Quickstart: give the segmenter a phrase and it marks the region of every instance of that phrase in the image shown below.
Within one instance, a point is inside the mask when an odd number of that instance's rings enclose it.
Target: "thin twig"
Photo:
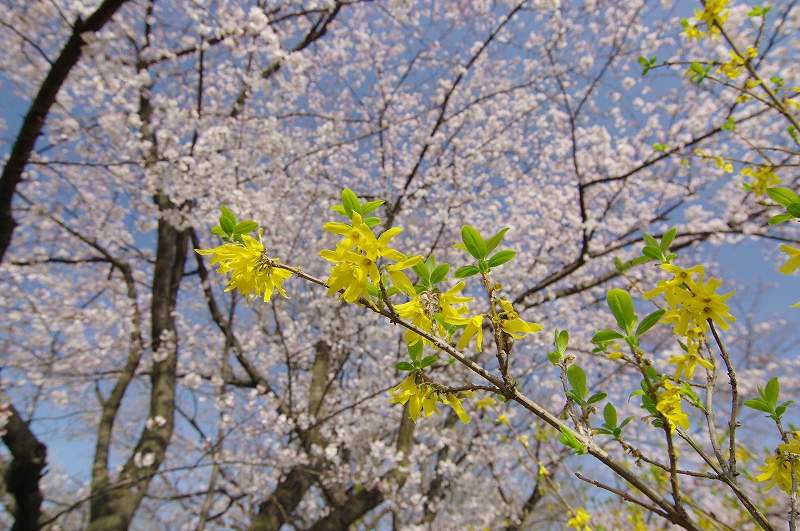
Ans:
[[[638,505],[666,519],[669,519],[669,515],[656,507],[636,499],[624,492],[617,489],[601,483],[598,481],[584,477],[579,473],[575,473],[576,477],[581,480],[613,493],[630,502]]]

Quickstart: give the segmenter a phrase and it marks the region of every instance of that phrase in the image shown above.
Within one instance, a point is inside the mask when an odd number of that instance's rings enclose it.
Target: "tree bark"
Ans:
[[[0,262],[11,242],[13,230],[17,226],[12,214],[12,201],[16,188],[22,179],[22,174],[28,162],[35,145],[36,140],[41,133],[50,109],[55,102],[57,95],[71,70],[81,57],[81,47],[84,43],[81,34],[85,32],[95,32],[100,30],[113,15],[127,0],[105,0],[85,22],[80,17],[75,21],[72,34],[65,44],[42,84],[23,121],[0,178]]]

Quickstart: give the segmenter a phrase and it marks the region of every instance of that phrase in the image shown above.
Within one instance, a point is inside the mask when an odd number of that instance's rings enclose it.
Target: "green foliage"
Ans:
[[[214,227],[210,231],[212,235],[219,236],[223,242],[234,242],[243,243],[242,235],[247,234],[259,228],[258,223],[252,220],[239,221],[235,215],[225,206],[221,204],[221,215],[219,219],[219,225]]]
[[[758,391],[761,398],[756,398],[745,401],[744,406],[767,413],[767,417],[779,422],[782,416],[793,401],[787,401],[780,405],[778,403],[780,392],[780,386],[778,377],[774,377],[768,382],[765,388],[758,386]]]
[[[569,342],[569,334],[567,330],[563,330],[559,331],[556,327],[555,331],[554,344],[557,349],[548,353],[548,360],[555,365],[559,364],[563,358]]]
[[[586,448],[577,439],[565,426],[561,425],[560,428],[561,434],[559,438],[559,441],[566,446],[573,449],[577,455],[581,455],[586,453]]]
[[[645,75],[652,69],[656,66],[657,56],[654,56],[649,59],[648,60],[645,56],[641,56],[638,58],[638,62],[644,69],[642,73],[643,77]]]
[[[367,202],[362,205],[353,191],[345,188],[342,192],[342,203],[331,207],[332,210],[352,220],[354,212],[359,214],[362,218],[362,222],[369,227],[373,227],[381,223],[380,218],[374,217],[365,217],[384,203],[386,201],[380,200]]]

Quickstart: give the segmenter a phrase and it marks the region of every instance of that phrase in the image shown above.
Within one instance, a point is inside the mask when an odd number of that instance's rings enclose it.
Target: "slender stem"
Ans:
[[[664,518],[669,518],[668,514],[651,505],[636,499],[624,492],[617,489],[601,483],[598,481],[584,477],[579,473],[575,473],[576,477],[581,480],[613,493],[630,502],[640,506]]]
[[[720,338],[712,320],[708,319],[709,325],[716,342],[719,348],[727,369],[728,373],[732,396],[731,401],[731,415],[729,423],[729,450],[728,473],[733,477],[737,476],[736,469],[736,429],[738,426],[737,417],[739,397],[737,378],[729,356]]]
[[[789,458],[791,469],[791,492],[790,496],[791,502],[791,507],[789,525],[790,531],[796,531],[796,520],[798,515],[797,494],[797,484],[796,469],[795,467],[797,458],[794,454],[789,454]]]
[[[713,410],[713,399],[717,378],[717,373],[715,360],[707,341],[702,341],[708,353],[709,362],[715,367],[712,369],[706,369],[707,377],[705,414],[707,421],[710,442],[715,456],[724,473],[728,474],[728,466],[720,448],[718,436],[715,423],[715,416]]]

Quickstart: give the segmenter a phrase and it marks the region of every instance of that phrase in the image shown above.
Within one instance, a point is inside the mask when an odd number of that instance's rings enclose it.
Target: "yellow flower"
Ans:
[[[518,317],[517,312],[509,312],[507,320],[501,320],[500,323],[501,328],[515,339],[521,339],[525,337],[525,334],[536,333],[542,330],[542,326],[537,323],[529,323]]]
[[[456,397],[454,393],[448,393],[444,402],[448,404],[458,416],[462,423],[466,424],[471,421],[468,415],[464,409],[461,403],[464,399],[460,399]]]
[[[788,494],[791,492],[792,478],[791,463],[785,454],[778,450],[775,454],[767,458],[765,466],[757,468],[763,472],[757,476],[756,480],[760,482],[768,482],[764,490],[769,490],[777,484],[780,489]],[[800,463],[795,462],[795,473],[800,472]],[[796,483],[800,484],[800,480]]]
[[[350,250],[363,242],[365,232],[366,233],[372,234],[370,228],[362,222],[362,218],[359,214],[354,212],[352,220],[353,226],[342,223],[334,222],[326,223],[323,227],[324,229],[339,235],[345,236],[345,239],[341,242],[341,246],[346,250]]]
[[[395,306],[395,309],[400,317],[410,321],[419,328],[433,334],[431,320],[426,313],[421,296],[417,295],[411,301]],[[405,340],[410,346],[424,339],[415,332],[407,330],[405,334]],[[429,341],[425,339],[424,341],[427,345]]]
[[[682,356],[671,356],[668,363],[677,363],[675,377],[675,381],[680,381],[682,373],[687,380],[692,380],[696,365],[699,364],[709,370],[713,370],[714,366],[708,361],[698,355],[698,348],[699,344],[695,343],[694,346],[690,343],[689,348],[689,352]]]
[[[399,261],[398,263],[385,266],[385,269],[391,279],[393,284],[399,288],[404,290],[409,296],[413,297],[417,294],[413,285],[406,275],[401,271],[414,266],[421,262],[423,258],[421,255]]]
[[[541,462],[539,464],[538,470],[538,474],[541,475],[549,475],[549,472]]]
[[[721,328],[727,330],[729,327],[728,323],[737,320],[729,313],[730,309],[724,302],[733,295],[734,291],[721,296],[715,293],[716,289],[721,285],[721,281],[711,278],[704,285],[702,274],[697,282],[690,279],[683,281],[690,289],[678,289],[674,291],[675,300],[672,309],[665,313],[660,322],[674,324],[674,332],[678,335],[685,335],[689,326],[698,327],[705,332],[709,330],[708,321],[709,319]]]
[[[620,350],[620,345],[616,343],[612,343],[612,351],[608,354],[607,358],[612,360],[621,359],[625,356],[624,355]]]
[[[497,402],[491,397],[487,397],[476,402],[476,410],[480,411],[481,410],[488,410],[490,406],[495,405]]]
[[[660,395],[660,401],[656,405],[656,409],[668,420],[671,431],[675,431],[676,425],[680,425],[684,429],[688,429],[690,425],[687,414],[682,411],[680,393],[678,392],[679,388],[673,385],[669,382],[665,383],[667,389]]]
[[[467,345],[472,337],[477,335],[476,342],[477,351],[482,353],[482,339],[483,335],[482,328],[483,315],[479,314],[478,316],[463,318],[449,317],[445,319],[445,322],[455,325],[466,325],[461,337],[457,345],[457,349],[464,349]]]
[[[750,178],[750,182],[745,184],[745,190],[752,190],[756,197],[763,196],[766,192],[767,188],[776,186],[782,182],[771,166],[759,166],[755,167],[744,167],[741,172],[743,176]]]
[[[465,281],[460,281],[452,288],[446,292],[439,295],[439,301],[441,312],[445,317],[453,317],[458,318],[464,313],[469,313],[464,303],[473,301],[474,297],[462,297],[457,295],[465,286]],[[462,304],[462,306],[456,309],[452,306],[456,304]]]
[[[800,265],[800,249],[795,248],[783,243],[779,248],[779,249],[789,255],[789,260],[783,265],[779,269],[780,272],[786,275],[791,275]]]
[[[579,531],[591,531],[591,528],[587,525],[591,517],[591,516],[584,508],[580,507],[575,512],[572,518],[568,519],[567,525]]]
[[[501,424],[503,427],[507,427],[508,425],[509,420],[507,416],[503,414],[500,414],[497,419],[497,423]]]
[[[203,255],[213,254],[210,262],[212,266],[217,263],[221,264],[217,270],[221,275],[231,271],[231,278],[227,284],[226,292],[236,289],[244,296],[248,298],[254,298],[264,294],[264,301],[268,302],[271,298],[274,291],[278,291],[284,298],[289,298],[282,287],[283,281],[291,276],[290,272],[284,269],[274,267],[269,263],[277,263],[279,259],[269,259],[262,241],[262,229],[258,230],[258,241],[247,234],[241,236],[244,244],[234,243],[228,243],[210,250],[196,249],[197,253]]]

